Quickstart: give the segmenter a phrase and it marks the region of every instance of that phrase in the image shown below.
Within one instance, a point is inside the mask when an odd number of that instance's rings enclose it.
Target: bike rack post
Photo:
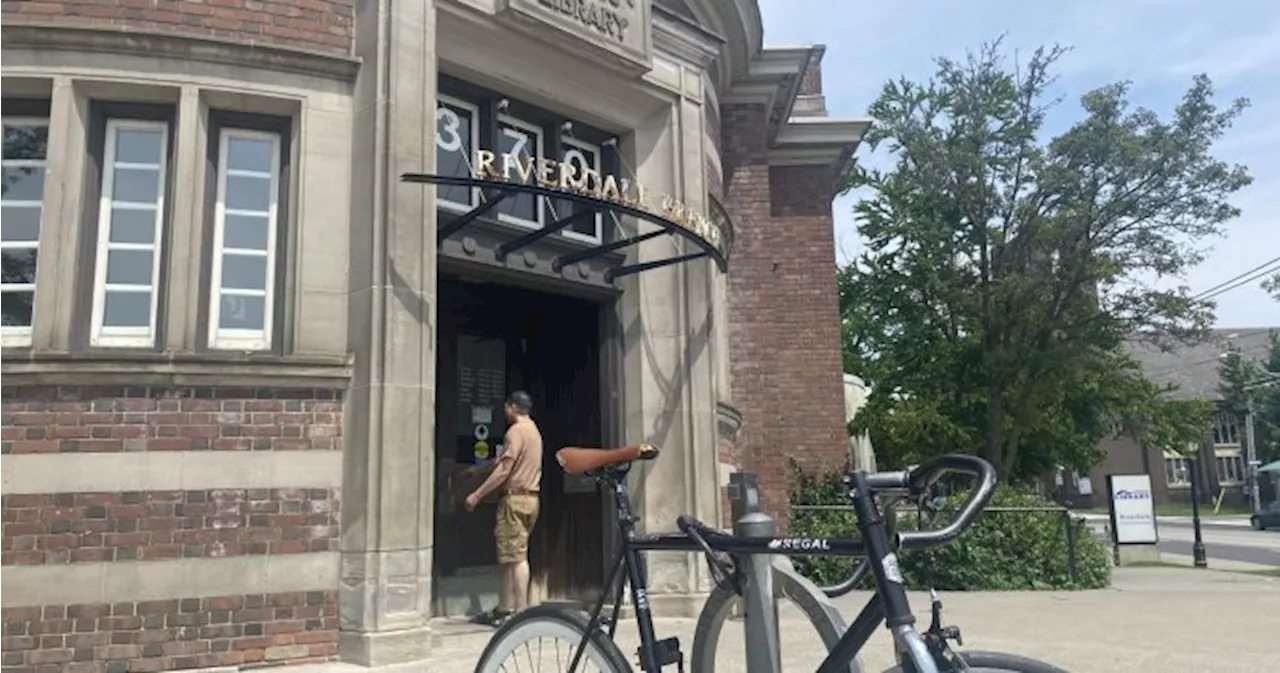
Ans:
[[[744,575],[743,599],[747,673],[780,673],[781,665],[777,602],[774,592],[772,555],[743,555],[738,558]],[[774,520],[759,509],[760,498],[754,475],[743,475],[736,483],[744,514],[735,521],[734,534],[738,536],[772,538],[775,532]]]

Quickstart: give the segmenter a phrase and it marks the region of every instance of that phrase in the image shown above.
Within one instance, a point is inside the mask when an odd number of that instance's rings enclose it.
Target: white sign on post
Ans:
[[[1150,475],[1109,475],[1107,479],[1110,504],[1113,541],[1117,544],[1154,544],[1158,542],[1158,538],[1152,493]]]

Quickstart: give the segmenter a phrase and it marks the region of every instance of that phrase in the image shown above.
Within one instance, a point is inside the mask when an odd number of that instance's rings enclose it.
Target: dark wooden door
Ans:
[[[587,480],[568,478],[553,457],[556,450],[565,446],[600,446],[603,436],[600,411],[599,331],[597,305],[568,299],[530,317],[528,331],[524,387],[536,401],[535,418],[545,438],[542,510],[531,544],[531,567],[534,577],[544,585],[549,600],[569,600],[593,598],[602,581],[602,502],[597,485]]]

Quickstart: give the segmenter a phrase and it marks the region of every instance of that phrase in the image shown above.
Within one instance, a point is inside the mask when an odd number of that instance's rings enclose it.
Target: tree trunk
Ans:
[[[1003,386],[999,383],[993,383],[988,386],[987,412],[988,416],[988,444],[986,448],[986,458],[994,465],[998,467],[1002,464],[1003,450],[1002,430],[1003,410]]]

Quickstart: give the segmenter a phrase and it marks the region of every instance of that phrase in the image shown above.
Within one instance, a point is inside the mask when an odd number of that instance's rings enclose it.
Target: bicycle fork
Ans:
[[[886,627],[891,631],[900,657],[905,656],[914,666],[915,673],[938,673],[938,669],[923,636],[914,627],[916,620],[911,611],[897,557],[890,542],[886,523],[875,504],[871,489],[865,473],[856,471],[851,478],[851,496],[860,531],[883,604]]]

